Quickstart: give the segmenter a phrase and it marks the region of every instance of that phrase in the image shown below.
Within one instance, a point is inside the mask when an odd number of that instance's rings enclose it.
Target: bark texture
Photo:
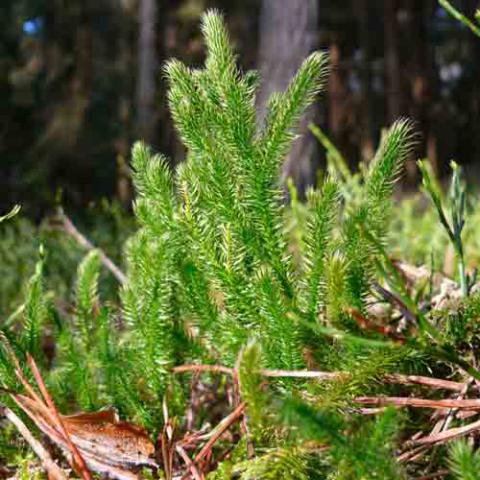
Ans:
[[[262,85],[257,100],[259,124],[263,123],[266,112],[266,103],[270,95],[274,92],[284,90],[305,58],[317,48],[318,4],[317,0],[263,0],[262,5],[260,24],[259,68],[262,80]],[[305,188],[315,182],[316,172],[318,165],[318,153],[315,140],[308,131],[308,124],[315,119],[318,107],[314,106],[307,113],[301,121],[299,138],[295,142],[281,172],[283,182],[290,176],[294,180],[300,192],[304,192]]]
[[[136,95],[137,99],[137,123],[138,135],[147,142],[151,143],[153,139],[155,131],[155,104],[157,63],[156,41],[157,7],[156,0],[140,0],[138,8],[138,66],[137,89]]]

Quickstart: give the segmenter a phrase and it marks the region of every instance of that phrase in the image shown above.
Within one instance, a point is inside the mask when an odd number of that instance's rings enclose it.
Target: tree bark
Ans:
[[[371,10],[372,6],[370,0],[360,0],[356,3],[357,9],[356,13],[359,20],[359,30],[358,32],[362,54],[362,65],[360,73],[361,85],[361,114],[360,125],[361,129],[360,136],[360,158],[366,162],[373,157],[374,151],[373,101],[372,80],[372,55],[371,55],[373,36],[372,34],[373,30]]]
[[[402,114],[401,89],[401,80],[400,61],[398,32],[397,9],[398,5],[396,0],[385,0],[384,5],[384,18],[385,64],[385,75],[387,114],[387,120],[390,124]]]
[[[134,101],[132,97],[132,93],[135,85],[131,74],[130,74],[135,64],[133,60],[135,49],[131,41],[135,33],[134,26],[135,28],[136,7],[132,1],[122,1],[118,13],[119,18],[118,41],[118,50],[117,63],[120,79],[117,114],[118,116],[118,134],[115,140],[115,147],[117,159],[116,194],[119,201],[126,207],[130,206],[133,192],[131,187],[130,172],[127,164],[131,146],[134,120],[132,114]]]
[[[259,70],[263,82],[257,100],[258,119],[260,126],[263,122],[266,114],[266,102],[271,94],[285,89],[304,59],[317,47],[318,1],[314,0],[262,0],[262,6],[260,24]],[[304,192],[307,186],[315,183],[316,172],[318,161],[316,142],[308,130],[308,124],[316,118],[317,106],[312,106],[301,120],[299,132],[301,136],[296,140],[282,170],[282,181],[292,177],[300,193]]]
[[[155,128],[155,105],[157,64],[156,43],[157,7],[156,0],[140,0],[138,8],[139,37],[138,44],[138,70],[136,100],[137,100],[137,131],[139,136],[148,143],[152,142],[154,138]]]
[[[411,56],[408,68],[410,85],[409,114],[416,121],[418,130],[421,132],[422,154],[427,155],[435,171],[438,171],[438,163],[436,143],[437,141],[432,130],[432,107],[435,103],[436,87],[434,64],[434,48],[429,42],[428,23],[434,14],[437,4],[436,0],[425,0],[421,2],[410,0],[407,4],[411,15],[411,19],[407,46]],[[409,165],[411,173],[410,177],[415,180],[416,172],[415,162],[411,161]]]

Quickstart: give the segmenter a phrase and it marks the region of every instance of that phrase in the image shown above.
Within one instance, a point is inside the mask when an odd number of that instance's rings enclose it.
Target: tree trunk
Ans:
[[[318,1],[314,0],[263,0],[260,23],[259,68],[263,83],[257,99],[258,117],[260,125],[264,121],[266,113],[266,102],[271,94],[285,89],[304,59],[317,47]],[[315,183],[316,172],[318,161],[316,142],[308,131],[308,123],[315,120],[317,107],[310,108],[301,121],[300,130],[301,137],[296,140],[282,170],[282,180],[292,177],[295,182],[300,193],[304,192],[307,186]]]
[[[408,68],[410,85],[410,116],[416,120],[418,130],[422,133],[422,154],[427,155],[435,170],[438,171],[438,162],[435,136],[431,128],[432,122],[432,107],[435,102],[436,87],[435,83],[434,51],[433,47],[429,42],[428,23],[434,14],[437,4],[436,0],[425,0],[421,2],[414,0],[409,0],[408,5],[411,20],[408,38],[409,42],[407,46],[411,55],[411,61]],[[409,166],[412,173],[411,177],[415,178],[416,167],[415,162],[411,161]]]
[[[397,0],[385,0],[384,5],[384,17],[385,65],[386,105],[387,103],[387,120],[390,124],[402,114],[401,89],[401,75],[400,66],[397,9]]]
[[[137,103],[137,131],[139,136],[144,140],[149,143],[153,142],[155,131],[155,105],[156,83],[157,64],[156,45],[156,37],[157,11],[156,0],[139,0],[138,15],[139,30],[138,53],[138,66],[137,89],[136,95]]]
[[[133,99],[131,94],[135,85],[131,74],[134,64],[134,48],[131,41],[135,34],[134,25],[135,25],[136,7],[132,1],[122,1],[117,14],[119,16],[118,43],[118,49],[117,64],[120,78],[117,115],[118,115],[118,134],[115,140],[115,146],[117,158],[116,194],[119,201],[126,207],[131,206],[132,192],[129,169],[127,164],[132,140],[132,129],[134,121],[131,114],[133,107]]]
[[[373,157],[374,151],[373,101],[372,80],[371,68],[372,70],[372,57],[371,53],[374,37],[372,34],[373,30],[371,10],[372,6],[370,0],[360,0],[356,3],[357,9],[356,14],[359,21],[359,37],[362,54],[362,65],[360,73],[361,85],[361,103],[360,107],[361,111],[360,128],[360,158],[365,161],[369,160]]]

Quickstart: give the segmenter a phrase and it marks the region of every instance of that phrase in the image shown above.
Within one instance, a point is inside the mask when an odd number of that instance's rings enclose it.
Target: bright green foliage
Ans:
[[[182,230],[176,237],[185,241],[180,272],[189,281],[183,286],[189,294],[183,308],[192,314],[197,325],[209,328],[201,332],[207,342],[212,342],[230,364],[242,346],[252,334],[280,344],[264,350],[269,366],[295,368],[302,365],[298,329],[287,315],[295,309],[293,267],[283,229],[283,205],[281,199],[281,189],[277,182],[279,167],[292,138],[294,124],[321,86],[325,70],[326,56],[316,53],[307,59],[285,93],[275,97],[270,106],[270,113],[261,132],[256,132],[254,90],[250,77],[243,77],[237,67],[221,17],[214,13],[205,15],[203,26],[208,51],[205,70],[192,71],[177,61],[170,62],[165,68],[170,84],[170,104],[177,128],[190,153],[188,164],[179,169],[174,179],[175,189],[179,193],[176,223],[171,232]],[[277,335],[278,330],[284,332],[289,341],[285,342]]]
[[[367,217],[365,227],[380,240],[385,240],[386,230],[388,225],[386,221],[391,210],[391,196],[395,182],[398,178],[406,160],[411,153],[414,145],[413,126],[409,120],[399,120],[382,138],[381,144],[366,175],[365,182],[365,208]]]
[[[43,351],[42,347],[44,331],[49,314],[49,301],[45,294],[43,286],[44,251],[42,246],[39,252],[39,259],[36,264],[34,273],[28,281],[25,290],[25,301],[17,311],[0,326],[0,386],[12,389],[18,388],[19,383],[14,372],[14,367],[11,362],[9,348],[11,348],[23,359],[27,351],[39,359],[39,364],[43,359]],[[8,349],[3,344],[4,337],[11,345]]]
[[[240,353],[237,364],[238,380],[241,398],[247,403],[247,410],[248,434],[253,441],[261,443],[268,433],[268,416],[267,414],[269,403],[265,393],[262,389],[263,380],[261,375],[262,357],[262,353],[259,345],[255,342],[250,342]]]
[[[325,478],[322,471],[318,469],[318,465],[314,465],[312,460],[314,456],[307,451],[299,450],[292,447],[288,449],[278,449],[272,450],[252,460],[237,464],[233,472],[241,480],[275,480],[279,479],[292,480],[311,480]]]
[[[363,311],[365,297],[369,290],[369,281],[373,273],[375,256],[373,252],[373,246],[366,236],[359,230],[359,226],[379,242],[385,243],[388,225],[388,220],[391,210],[391,202],[390,197],[394,184],[405,161],[411,151],[412,145],[413,132],[411,122],[404,120],[400,120],[394,124],[382,139],[381,144],[369,169],[364,175],[364,185],[358,198],[354,200],[351,213],[344,223],[343,232],[344,247],[349,261],[347,286],[350,304]]]
[[[333,478],[340,480],[374,479],[395,480],[405,478],[400,466],[393,455],[395,442],[395,434],[398,427],[396,417],[396,413],[393,409],[388,411],[371,422],[363,422],[357,431],[332,451],[333,462],[338,462],[338,469]]]
[[[415,142],[413,127],[410,121],[404,119],[396,122],[383,136],[378,151],[367,169],[363,164],[358,173],[350,172],[344,159],[325,134],[316,125],[311,125],[311,130],[325,148],[327,152],[328,169],[332,177],[336,179],[338,191],[345,203],[341,233],[342,249],[335,242],[335,248],[341,251],[342,256],[335,255],[331,258],[335,261],[334,269],[340,269],[337,285],[345,281],[342,297],[347,304],[362,311],[365,306],[365,298],[370,289],[370,282],[375,271],[375,261],[378,254],[378,245],[386,243],[392,209],[391,196],[395,182],[400,174],[405,161],[412,152]],[[337,315],[336,322],[342,319]]]
[[[255,104],[256,74],[241,74],[222,17],[214,11],[204,15],[202,26],[207,48],[205,67],[194,71],[175,59],[164,68],[169,84],[169,104],[179,134],[187,149],[187,161],[175,169],[141,142],[132,149],[133,180],[137,193],[134,209],[139,228],[125,246],[127,283],[120,290],[121,306],[102,306],[99,251],[90,252],[79,265],[74,289],[75,303],[74,313],[49,311],[42,289],[40,265],[29,286],[25,310],[25,324],[17,347],[21,354],[31,349],[42,358],[40,328],[47,323],[59,347],[46,379],[61,409],[95,410],[111,403],[128,419],[139,422],[156,435],[163,427],[163,402],[182,429],[188,384],[172,373],[172,367],[187,363],[210,363],[235,368],[239,398],[247,403],[244,427],[247,433],[230,458],[223,462],[214,478],[266,479],[281,478],[348,480],[403,477],[393,458],[396,424],[392,411],[367,423],[350,414],[343,417],[336,411],[352,397],[366,391],[378,377],[398,366],[413,371],[411,349],[391,342],[377,332],[362,332],[354,313],[366,315],[373,282],[383,280],[381,267],[388,238],[392,190],[412,146],[412,126],[402,119],[387,131],[370,166],[359,175],[337,176],[333,168],[318,191],[309,191],[305,206],[296,201],[289,211],[279,180],[279,171],[295,135],[296,123],[323,86],[327,69],[327,55],[315,52],[306,59],[286,90],[271,97],[264,125],[257,127]],[[344,370],[344,380],[321,385],[297,378],[264,380],[264,369],[295,370],[311,368]],[[287,424],[278,417],[279,405],[292,396],[315,398],[310,404],[327,410],[318,411],[305,403],[295,404]],[[332,444],[329,452],[313,447],[308,440]],[[2,356],[2,380],[9,380],[8,362]],[[14,340],[15,330],[11,324],[5,333]],[[196,428],[210,413],[206,407]],[[292,244],[292,217],[295,223],[295,240]],[[349,182],[355,182],[355,189],[348,193]]]
[[[38,356],[41,350],[41,333],[47,312],[47,308],[42,284],[43,280],[43,259],[41,258],[37,263],[34,274],[28,282],[23,316],[24,318],[21,342],[24,349],[33,355]],[[43,247],[40,250],[40,258],[43,254]]]
[[[160,408],[174,358],[175,348],[182,336],[177,330],[175,288],[177,281],[174,267],[181,252],[171,247],[179,242],[173,220],[175,204],[172,181],[164,159],[158,156],[153,156],[145,146],[138,144],[134,148],[132,154],[135,181],[139,194],[135,209],[141,228],[127,245],[128,267],[128,283],[122,293],[125,320],[128,324],[130,335],[123,354],[129,367],[125,369],[126,387],[134,392],[145,388],[145,395]],[[138,381],[144,383],[140,388]]]
[[[74,397],[80,408],[87,410],[93,410],[100,407],[106,398],[102,395],[103,373],[101,369],[101,354],[104,344],[100,337],[106,321],[108,324],[108,312],[100,308],[100,300],[98,294],[98,282],[100,263],[98,252],[93,251],[86,255],[77,270],[77,279],[75,287],[75,313],[69,325],[63,325],[58,334],[58,368],[54,370],[52,377],[52,386],[59,390],[64,398]]]
[[[337,184],[332,180],[326,180],[321,192],[309,191],[308,196],[308,206],[311,213],[307,221],[306,233],[304,239],[305,244],[304,265],[303,275],[305,284],[306,296],[306,303],[305,307],[311,320],[315,321],[325,304],[326,284],[325,279],[331,277],[326,272],[326,267],[332,268],[332,263],[329,259],[329,255],[332,255],[332,238],[335,225],[339,218],[339,194]]]
[[[318,411],[301,402],[290,400],[284,404],[283,414],[287,423],[297,426],[297,433],[300,437],[323,442],[327,441],[330,446],[328,456],[333,469],[327,479],[344,480],[372,479],[395,480],[405,478],[401,468],[393,456],[393,452],[398,424],[397,414],[392,408],[372,421],[361,421],[353,416],[342,418],[333,411]]]
[[[454,472],[456,480],[480,480],[480,453],[477,451],[473,451],[472,446],[461,440],[453,443],[450,449],[450,468],[453,474]]]
[[[99,303],[98,292],[98,283],[100,264],[100,259],[98,251],[92,250],[84,259],[80,265],[77,272],[76,293],[76,312],[78,317],[85,321],[89,319],[93,314]],[[87,324],[83,327],[85,331],[84,335],[87,341],[89,333]]]

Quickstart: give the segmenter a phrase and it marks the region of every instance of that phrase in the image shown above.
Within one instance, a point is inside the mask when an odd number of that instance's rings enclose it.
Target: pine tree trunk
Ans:
[[[157,71],[156,38],[157,9],[156,0],[140,0],[138,8],[139,37],[138,42],[138,70],[136,100],[137,102],[137,127],[138,135],[145,141],[150,143],[153,141],[155,132],[155,104],[156,84],[155,79]]]
[[[435,103],[435,94],[436,90],[434,58],[434,48],[429,42],[428,24],[434,13],[437,4],[436,0],[425,0],[421,3],[414,0],[409,0],[408,5],[411,15],[409,42],[407,46],[411,52],[411,66],[407,69],[410,73],[410,114],[415,120],[422,135],[422,152],[426,153],[435,170],[438,170],[438,163],[435,134],[432,130],[432,107]],[[411,170],[416,172],[415,163],[411,161],[409,165]]]
[[[271,93],[284,90],[302,62],[317,46],[318,0],[262,0],[262,7],[260,25],[259,68],[263,83],[257,99],[258,116],[260,126],[266,115],[266,102]],[[317,108],[313,107],[307,113],[301,121],[300,132],[301,136],[296,141],[282,169],[282,181],[284,182],[291,176],[302,193],[308,185],[315,183],[316,172],[318,161],[316,142],[308,131],[308,124],[315,119]]]
[[[385,0],[384,5],[384,14],[385,18],[384,25],[385,57],[385,78],[386,92],[387,114],[387,122],[391,123],[398,118],[402,114],[401,89],[401,78],[398,30],[397,11],[397,0]]]
[[[126,207],[131,205],[132,197],[132,190],[130,182],[130,173],[127,165],[132,139],[132,129],[134,121],[131,114],[133,107],[133,100],[131,93],[134,86],[133,79],[131,73],[134,63],[133,59],[135,50],[132,44],[131,39],[134,33],[134,23],[136,9],[132,2],[122,2],[118,14],[119,18],[117,67],[120,73],[121,82],[119,86],[118,107],[118,135],[115,141],[115,145],[117,156],[116,194],[119,201]]]
[[[374,151],[373,104],[372,77],[372,42],[374,41],[371,9],[373,4],[368,0],[359,0],[356,4],[357,9],[356,14],[359,20],[359,37],[362,54],[362,65],[360,73],[361,85],[361,90],[360,147],[360,159],[367,161],[373,157]]]

